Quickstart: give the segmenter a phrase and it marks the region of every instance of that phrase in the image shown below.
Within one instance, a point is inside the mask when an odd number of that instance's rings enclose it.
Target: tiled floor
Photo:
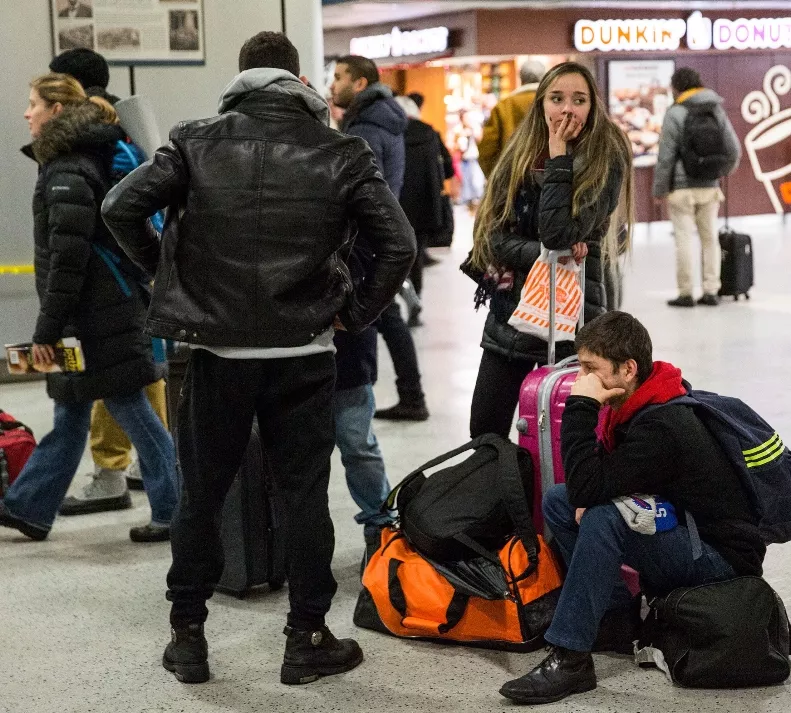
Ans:
[[[213,677],[206,685],[184,686],[160,667],[160,654],[169,636],[163,579],[170,559],[168,545],[136,546],[127,539],[128,526],[146,521],[149,514],[144,496],[135,494],[133,511],[60,519],[46,543],[31,543],[7,530],[0,531],[0,711],[15,713],[50,713],[270,711],[492,711],[510,705],[496,693],[502,682],[526,672],[543,654],[520,655],[403,641],[355,628],[350,621],[359,586],[358,568],[363,536],[351,517],[355,514],[336,455],[330,496],[337,534],[335,569],[340,586],[329,621],[336,634],[356,636],[365,650],[366,662],[351,673],[294,689],[278,684],[286,594],[262,592],[242,602],[219,594],[212,602],[208,626]],[[674,295],[673,248],[667,223],[640,228],[627,274],[625,308],[639,316],[652,332],[656,357],[677,363],[694,385],[744,397],[787,437],[791,439],[788,370],[791,341],[791,229],[773,216],[733,221],[754,236],[757,282],[750,301],[676,312],[664,306],[664,300]],[[485,314],[472,312],[472,283],[456,269],[469,247],[471,221],[460,214],[456,245],[426,274],[425,326],[415,331],[432,418],[424,424],[376,424],[393,484],[422,462],[466,440],[469,405],[480,354],[478,343]],[[789,686],[737,692],[688,691],[671,686],[659,672],[641,670],[624,658],[597,656],[598,690],[542,709],[548,711],[688,712],[782,713],[791,709]],[[52,409],[41,384],[13,385],[0,385],[0,406],[31,425],[40,437],[51,425]],[[766,561],[766,576],[791,607],[791,546],[772,546]],[[383,348],[377,396],[382,406],[394,402],[392,368]]]

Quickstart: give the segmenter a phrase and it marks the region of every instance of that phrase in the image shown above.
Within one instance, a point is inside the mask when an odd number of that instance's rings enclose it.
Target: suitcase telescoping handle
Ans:
[[[560,257],[573,256],[572,250],[551,250],[548,255],[549,267],[549,314],[548,365],[554,366],[556,359],[556,340],[555,327],[557,267]],[[581,305],[577,327],[579,331],[584,325],[585,288],[586,284],[585,273],[585,259],[580,266],[579,276],[581,291]]]

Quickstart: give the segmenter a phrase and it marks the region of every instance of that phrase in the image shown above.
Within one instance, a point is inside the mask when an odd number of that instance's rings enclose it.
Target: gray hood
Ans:
[[[329,125],[329,108],[327,102],[313,89],[305,85],[293,74],[285,70],[266,68],[256,68],[242,71],[226,86],[221,95],[218,108],[218,113],[222,113],[228,110],[232,105],[236,104],[241,96],[252,91],[261,90],[290,95],[301,98],[315,117],[325,125]]]

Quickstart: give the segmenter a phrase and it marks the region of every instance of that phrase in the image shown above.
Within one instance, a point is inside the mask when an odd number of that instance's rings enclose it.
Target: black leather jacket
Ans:
[[[360,332],[390,303],[408,272],[416,252],[414,234],[404,214],[377,169],[370,149],[358,138],[344,136],[318,121],[299,97],[253,89],[225,113],[209,119],[181,123],[172,130],[169,144],[157,151],[153,159],[130,174],[107,195],[102,211],[106,224],[134,262],[157,277],[146,329],[153,335],[209,346],[252,347],[290,347],[304,345],[330,326],[337,314],[349,331]],[[352,238],[354,225],[377,252],[364,281],[356,289],[338,252]],[[161,244],[144,219],[165,206],[168,210]]]

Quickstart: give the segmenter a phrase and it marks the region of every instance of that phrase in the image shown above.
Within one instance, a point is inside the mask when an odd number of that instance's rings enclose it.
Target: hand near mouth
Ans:
[[[550,159],[567,154],[567,143],[577,138],[583,127],[583,123],[577,119],[574,115],[569,113],[554,127],[550,127],[549,136],[549,147]]]

